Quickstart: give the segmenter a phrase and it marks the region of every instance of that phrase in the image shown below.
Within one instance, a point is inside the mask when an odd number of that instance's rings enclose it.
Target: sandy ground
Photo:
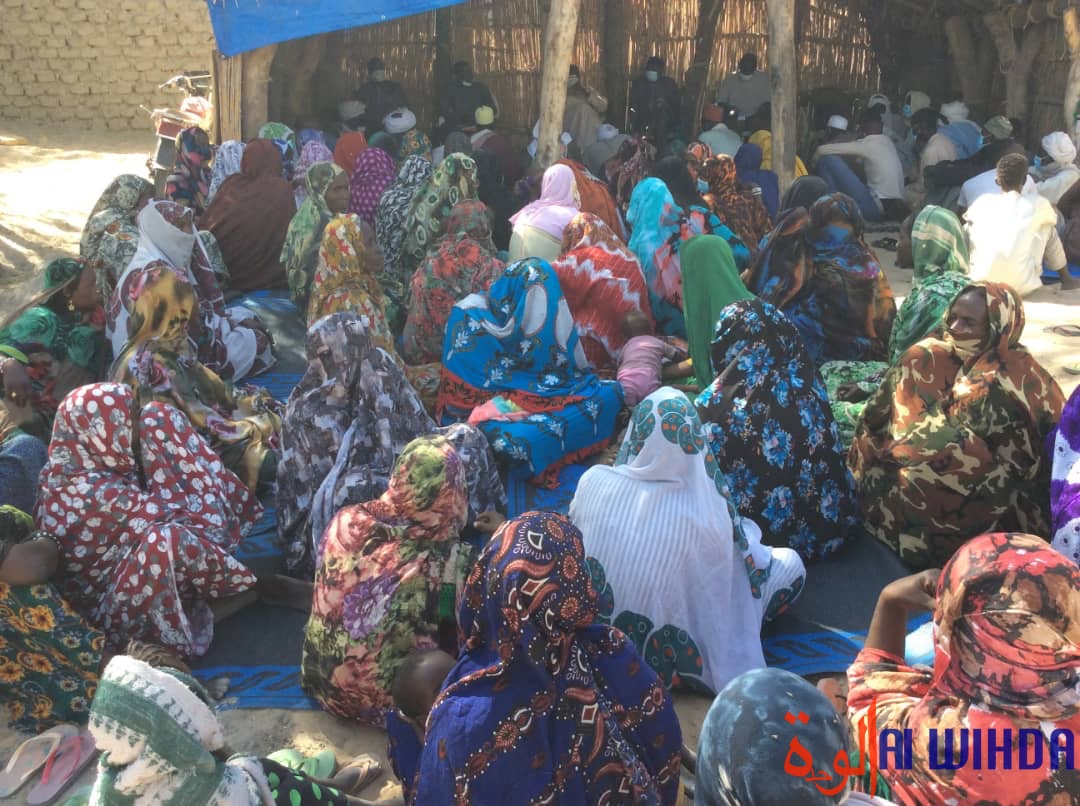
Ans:
[[[27,137],[27,146],[0,146],[0,315],[6,315],[41,287],[38,267],[53,256],[77,254],[79,237],[88,213],[107,184],[120,173],[145,174],[146,155],[153,143],[153,133],[121,135],[97,132],[60,131],[0,120],[0,134]],[[248,710],[226,712],[221,715],[230,747],[236,752],[264,755],[289,746],[308,754],[331,747],[342,764],[357,754],[369,753],[383,761],[385,775],[362,794],[368,798],[378,797],[390,803],[400,800],[400,790],[393,781],[385,755],[386,738],[381,732],[349,723],[321,712],[300,711]],[[1079,360],[1080,339],[1065,338],[1049,332],[1055,324],[1080,323],[1080,291],[1063,292],[1049,286],[1025,300],[1027,323],[1024,342],[1046,367],[1052,371],[1068,396],[1080,380],[1062,370],[1065,364]],[[694,747],[710,700],[697,696],[678,695],[675,701],[686,742]],[[899,302],[911,288],[911,272],[894,268],[893,252],[879,253]],[[5,728],[0,728],[0,759],[6,759],[23,738]],[[92,771],[81,778],[80,784],[93,782]],[[11,802],[24,803],[25,791]]]

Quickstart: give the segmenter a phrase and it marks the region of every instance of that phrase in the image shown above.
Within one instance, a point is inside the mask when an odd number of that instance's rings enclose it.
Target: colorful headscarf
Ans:
[[[308,143],[315,142],[320,142],[326,144],[325,134],[321,131],[310,127],[300,129],[297,135],[297,146],[301,153],[303,149]]]
[[[356,165],[357,158],[368,147],[365,134],[357,132],[347,132],[340,137],[334,149],[334,162],[350,176]]]
[[[225,179],[240,172],[245,146],[242,142],[235,140],[222,142],[215,152],[212,165],[211,180],[207,197],[207,205],[212,201]]]
[[[701,806],[726,806],[730,804],[804,804],[808,806],[834,806],[848,801],[851,785],[848,776],[837,781],[831,767],[838,754],[849,755],[849,727],[826,696],[805,679],[780,668],[752,670],[731,681],[716,697],[705,718],[699,740],[695,803]],[[804,766],[803,758],[791,752],[794,737],[815,766],[800,777],[786,771],[786,765]],[[834,780],[813,779],[821,768]],[[798,715],[794,726],[789,720]]]
[[[897,800],[906,803],[1036,802],[1046,792],[1076,792],[1077,774],[1070,764],[1051,770],[1051,757],[1060,750],[1047,742],[1052,731],[1065,728],[1074,735],[1080,727],[1080,695],[1076,683],[1080,670],[1080,574],[1075,563],[1052,550],[1041,538],[1028,534],[991,533],[962,544],[939,577],[934,622],[935,653],[933,670],[905,666],[902,659],[876,649],[863,650],[849,671],[849,714],[853,724],[865,716],[876,699],[876,730],[910,730],[913,737],[910,768],[897,769],[892,765],[880,772]],[[939,746],[948,730],[995,731],[1000,738],[1005,730],[1022,737],[1007,748],[1005,768],[1027,772],[990,776],[968,763],[951,770],[930,760],[929,730],[936,729]],[[1041,759],[1033,769],[1018,759]],[[1033,748],[1030,737],[1043,746]]]
[[[419,156],[430,161],[432,158],[432,146],[428,136],[414,127],[401,136],[401,143],[399,151],[399,158],[403,160],[413,156]]]
[[[196,126],[183,129],[176,139],[177,158],[172,172],[168,178],[165,194],[166,199],[182,204],[192,209],[197,220],[208,204],[209,184],[211,179],[210,166],[212,152],[205,132]]]
[[[312,277],[317,267],[318,255],[324,229],[332,217],[325,199],[325,193],[337,178],[346,173],[335,163],[320,162],[315,164],[307,171],[307,197],[290,224],[280,258],[288,278],[291,298],[301,310],[307,310]]]
[[[292,182],[297,210],[307,198],[307,174],[311,167],[317,163],[322,162],[333,163],[333,152],[320,140],[307,142],[303,147],[296,165]]]
[[[437,806],[454,803],[454,793],[464,787],[475,802],[497,801],[505,795],[507,778],[514,770],[531,769],[529,776],[517,778],[515,797],[524,802],[598,803],[617,791],[634,803],[674,803],[678,795],[681,734],[672,704],[663,686],[620,631],[598,624],[598,596],[590,580],[580,532],[562,515],[532,512],[503,525],[484,550],[468,579],[457,617],[463,639],[462,654],[430,714],[412,802]]]
[[[384,150],[377,148],[368,148],[358,156],[350,181],[351,193],[350,213],[355,213],[371,227],[375,228],[375,214],[382,195],[395,180],[397,171],[393,158]]]
[[[620,149],[615,159],[620,163],[613,182],[616,201],[622,211],[627,211],[632,202],[632,196],[638,187],[648,176],[656,157],[656,149],[645,137],[628,139]]]
[[[686,161],[692,177],[696,180],[705,164],[713,157],[712,149],[702,141],[693,141],[686,146]]]
[[[410,364],[423,364],[442,361],[446,326],[455,303],[474,293],[485,293],[502,274],[506,265],[496,257],[497,251],[492,241],[491,211],[479,200],[466,200],[454,206],[446,220],[444,234],[432,244],[427,255],[413,276],[408,297],[408,312],[403,335],[403,356]]]
[[[387,327],[383,307],[384,303],[382,290],[376,279],[377,255],[372,244],[366,243],[360,217],[348,212],[331,220],[325,228],[319,253],[319,262],[311,284],[307,317],[309,324],[331,314],[348,311],[367,317],[371,324],[376,343],[388,350],[393,350],[393,338]]]
[[[573,171],[567,165],[555,164],[546,169],[543,176],[540,198],[522,209],[509,220],[516,227],[535,227],[561,242],[567,225],[580,211],[581,201]]]
[[[925,339],[905,352],[868,403],[848,459],[859,487],[867,528],[900,555],[911,568],[933,567],[944,561],[971,535],[1008,528],[1049,535],[1048,515],[1049,461],[1043,456],[1046,439],[1059,418],[1064,402],[1061,389],[1049,373],[1019,344],[1024,324],[1023,303],[1015,291],[1003,284],[979,282],[960,291],[979,290],[986,294],[989,335],[983,345],[958,345],[947,333],[944,339]]]
[[[945,208],[931,205],[925,207],[916,219],[912,233],[912,244],[914,263],[914,277],[912,289],[897,313],[890,340],[889,359],[894,363],[909,347],[943,327],[945,314],[960,291],[969,284],[969,247],[961,222],[953,213]]]
[[[614,368],[626,339],[621,324],[629,311],[640,311],[653,320],[645,277],[638,259],[604,221],[594,214],[582,212],[574,217],[564,232],[561,258],[551,264],[559,279],[559,283],[571,312],[588,361],[596,369]]]
[[[322,543],[301,667],[301,683],[329,712],[376,726],[384,726],[386,711],[394,705],[389,689],[399,666],[413,650],[437,646],[440,622],[454,617],[453,603],[461,591],[471,556],[467,545],[456,542],[468,512],[465,471],[461,459],[447,440],[435,435],[411,441],[398,459],[386,491],[379,499],[341,509],[330,522]]]
[[[417,193],[404,225],[405,236],[397,266],[387,265],[387,272],[397,270],[398,282],[403,288],[407,284],[415,270],[426,254],[430,243],[442,232],[446,218],[454,206],[463,201],[477,199],[478,187],[477,167],[473,158],[458,154],[447,157],[434,172],[423,188]]]
[[[402,161],[397,180],[384,192],[377,205],[376,218],[376,233],[379,246],[383,254],[385,271],[388,281],[390,272],[397,278],[397,267],[406,233],[405,224],[414,200],[433,174],[434,169],[430,160],[415,155]]]
[[[296,147],[296,137],[294,131],[282,122],[268,122],[259,129],[258,138],[263,139],[285,141],[289,143],[295,150]]]
[[[760,147],[752,143],[744,143],[738,150],[734,156],[734,160],[737,170],[739,181],[745,184],[757,185],[761,190],[761,200],[770,216],[770,222],[775,221],[780,209],[779,181],[777,176],[774,172],[762,169],[763,155]]]
[[[711,210],[737,235],[754,255],[758,250],[758,245],[771,229],[772,223],[761,199],[740,183],[735,161],[732,157],[725,155],[707,160],[702,171],[702,177],[710,187],[705,199]]]
[[[762,513],[760,524],[769,545],[792,547],[808,562],[831,555],[862,533],[854,482],[846,464],[846,454],[838,436],[825,387],[793,324],[774,306],[753,298],[730,304],[720,313],[711,347],[711,366],[716,380],[696,401],[700,409],[708,412],[705,430],[711,449],[730,484],[732,500],[739,512]]]
[[[127,266],[135,252],[138,240],[138,228],[135,221],[140,200],[153,197],[153,186],[143,177],[127,174],[114,179],[100,197],[91,212],[82,234],[80,242],[80,255],[95,271],[98,289],[103,299],[108,299],[119,276]]]

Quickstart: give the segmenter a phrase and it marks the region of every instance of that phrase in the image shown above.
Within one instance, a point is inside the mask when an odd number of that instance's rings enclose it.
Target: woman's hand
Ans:
[[[879,601],[888,599],[888,604],[903,609],[908,613],[933,611],[936,603],[936,591],[941,569],[930,569],[925,571],[896,580],[885,587],[881,593]]]
[[[506,521],[506,517],[500,513],[492,511],[490,511],[479,514],[474,524],[477,530],[484,533],[492,534]]]
[[[856,403],[868,400],[872,393],[865,392],[857,383],[843,383],[837,389],[837,397],[839,401],[850,403]]]
[[[0,377],[2,377],[5,396],[5,401],[14,406],[19,407],[28,405],[32,401],[33,391],[30,379],[23,364],[11,357],[0,366]]]

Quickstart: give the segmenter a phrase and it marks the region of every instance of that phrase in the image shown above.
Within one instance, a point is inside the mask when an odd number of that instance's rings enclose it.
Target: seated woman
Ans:
[[[280,122],[268,122],[261,127],[258,132],[258,139],[264,139],[272,141],[278,148],[282,159],[282,177],[288,181],[292,181],[299,152],[296,135],[292,128]]]
[[[456,634],[454,603],[460,598],[471,563],[471,549],[457,540],[467,520],[468,502],[464,464],[447,440],[434,435],[412,441],[398,458],[386,492],[380,498],[340,509],[329,523],[317,562],[312,610],[306,631],[301,672],[301,685],[327,710],[341,717],[384,728],[387,710],[392,707],[391,684],[400,665],[413,649],[440,646],[453,652]]]
[[[503,525],[488,544],[469,575],[457,618],[462,630],[461,654],[427,720],[427,732],[416,770],[397,767],[404,780],[416,782],[412,802],[440,806],[453,804],[455,791],[467,791],[466,803],[602,803],[614,793],[624,793],[625,802],[673,805],[678,801],[681,733],[673,705],[661,682],[622,633],[599,623],[598,596],[589,578],[581,535],[562,514],[532,512]],[[510,737],[505,741],[492,749],[492,737]]]
[[[531,257],[552,261],[558,258],[566,228],[581,209],[581,199],[573,170],[568,166],[555,163],[544,172],[539,199],[526,206],[511,218],[513,229],[508,257],[512,262]]]
[[[582,533],[590,577],[606,607],[600,614],[629,638],[667,686],[682,685],[715,692],[744,671],[765,666],[760,634],[763,622],[783,611],[801,592],[805,576],[803,562],[792,549],[764,547],[757,524],[737,514],[728,497],[728,485],[705,440],[697,411],[683,393],[664,387],[637,405],[614,467],[593,466],[582,477],[570,507],[570,519]]]
[[[731,229],[754,256],[758,252],[760,241],[772,230],[772,222],[760,196],[743,184],[738,175],[738,170],[734,159],[729,156],[720,156],[706,161],[701,174],[709,189],[704,199],[712,213]]]
[[[409,380],[429,408],[433,407],[440,379],[438,362],[408,367],[399,356],[387,309],[390,305],[377,279],[382,267],[374,235],[356,215],[346,214],[330,221],[325,229],[319,255],[319,263],[313,279],[308,311],[309,324],[337,312],[352,312],[368,318],[375,344],[388,353],[400,364]]]
[[[106,309],[106,333],[111,342],[114,357],[121,354],[130,335],[129,318],[147,279],[155,270],[164,269],[177,274],[195,289],[198,314],[192,317],[188,327],[189,335],[196,346],[198,360],[223,378],[233,381],[268,370],[275,362],[270,334],[258,318],[242,307],[227,308],[204,242],[195,232],[191,210],[171,202],[159,201],[147,205],[138,215],[140,234],[138,250],[119,280]]]
[[[1080,565],[1080,486],[1077,482],[1076,471],[1080,463],[1080,394],[1075,390],[1065,405],[1059,423],[1046,445],[1051,452],[1052,476],[1050,501],[1052,521],[1050,533],[1054,549]]]
[[[288,288],[287,278],[281,262],[281,252],[290,223],[296,211],[291,184],[282,177],[281,153],[271,140],[252,140],[245,149],[239,173],[229,177],[222,185],[200,222],[200,227],[214,235],[229,271],[229,290],[243,292],[255,290]]]
[[[15,313],[0,328],[0,381],[3,385],[3,409],[0,413],[0,439],[7,439],[16,428],[47,442],[57,407],[66,394],[78,386],[98,380],[103,376],[105,356],[104,324],[93,269],[81,260],[59,258],[47,263],[43,270],[44,291]]]
[[[803,678],[779,667],[749,671],[732,681],[716,696],[702,723],[696,762],[695,801],[696,806],[768,806],[772,804],[798,804],[805,806],[855,805],[848,779],[838,779],[831,770],[838,753],[847,758],[852,743],[847,722],[823,693]],[[802,776],[786,773],[785,764],[804,765],[797,750],[793,756],[790,736],[797,737],[799,746],[830,779],[825,781],[808,772]],[[799,724],[794,726],[785,717],[799,715]]]
[[[286,567],[297,577],[312,578],[324,532],[334,514],[343,508],[378,498],[386,491],[395,461],[411,440],[430,434],[439,434],[452,444],[465,466],[470,522],[486,511],[506,511],[506,495],[485,436],[464,423],[438,429],[392,356],[374,342],[369,326],[356,314],[338,313],[313,323],[307,335],[308,370],[290,397],[283,422],[278,480],[278,531],[286,551]]]
[[[208,204],[212,202],[217,192],[227,178],[240,172],[242,159],[245,146],[243,142],[236,140],[228,140],[217,146],[211,168],[211,180],[207,198]]]
[[[492,283],[502,275],[505,265],[498,257],[492,238],[492,212],[480,201],[468,200],[455,205],[446,220],[444,234],[432,244],[425,259],[413,276],[408,296],[407,315],[404,328],[402,356],[414,365],[441,362],[447,322],[454,304],[473,293],[486,293]]]
[[[660,334],[686,337],[686,327],[684,319],[680,251],[682,244],[691,237],[702,234],[715,234],[728,241],[740,270],[749,263],[749,251],[715,216],[708,212],[698,194],[682,160],[668,164],[669,182],[678,188],[678,197],[661,178],[650,177],[642,181],[633,192],[627,218],[632,230],[628,248],[639,258],[649,288],[650,306]]]
[[[237,475],[252,492],[264,492],[276,477],[277,459],[274,452],[281,426],[277,404],[266,390],[254,387],[234,388],[199,361],[191,349],[186,326],[196,308],[194,291],[189,283],[168,267],[157,267],[145,273],[139,294],[132,304],[128,321],[129,337],[111,369],[111,379],[130,386],[140,407],[156,401],[178,408],[219,455],[226,467]]]
[[[868,726],[872,734],[886,730],[911,731],[911,763],[898,770],[892,763],[878,772],[876,792],[904,804],[943,803],[1032,803],[1058,792],[1067,801],[1080,789],[1080,772],[1071,761],[1059,764],[1053,732],[1062,729],[1074,737],[1080,728],[1080,708],[1075,683],[1080,671],[1080,627],[1074,618],[1080,607],[1080,572],[1074,562],[1056,553],[1043,540],[1030,534],[984,534],[962,545],[941,573],[934,569],[892,582],[880,594],[865,645],[848,671],[850,722],[855,726],[876,712],[876,723]],[[1019,736],[1019,740],[992,751],[983,764],[1015,772],[990,775],[971,762],[949,770],[938,763],[942,748],[956,728],[988,736]],[[904,657],[907,618],[928,610],[934,611],[934,668],[907,666]],[[930,743],[930,730],[936,730],[936,747]]]
[[[913,569],[933,567],[945,562],[969,536],[999,529],[1049,534],[1047,490],[1050,482],[1050,463],[1042,454],[1048,435],[1061,416],[1064,399],[1058,383],[1020,344],[1024,323],[1023,303],[1009,286],[986,282],[969,285],[950,306],[944,338],[929,338],[908,349],[888,372],[881,387],[868,402],[848,458],[858,486],[867,529],[899,555]]]
[[[58,544],[47,534],[34,531],[33,520],[27,513],[3,504],[0,508],[0,699],[5,705],[12,728],[34,734],[61,723],[86,723],[100,672],[104,636],[72,611],[50,582],[59,564]]]
[[[359,155],[350,176],[350,188],[351,194],[348,212],[356,214],[371,228],[375,228],[375,216],[380,198],[389,186],[393,184],[397,176],[397,168],[393,157],[382,148],[370,147]]]
[[[461,154],[454,154],[447,157],[415,195],[403,226],[405,234],[397,264],[386,266],[386,272],[392,279],[390,286],[384,285],[384,291],[402,312],[405,293],[416,269],[424,259],[432,242],[441,234],[446,220],[454,206],[461,202],[478,198],[478,174],[475,160]]]
[[[765,207],[771,222],[775,222],[780,211],[780,203],[779,182],[776,173],[762,168],[763,158],[763,153],[760,147],[751,143],[744,143],[738,150],[734,157],[739,181],[746,185],[759,187],[761,194],[761,200]]]
[[[634,192],[638,185],[648,177],[656,158],[656,148],[644,136],[625,140],[615,157],[608,161],[606,171],[617,205],[622,212],[627,213]]]
[[[696,402],[705,424],[705,436],[713,456],[727,478],[734,507],[761,523],[764,544],[794,548],[806,562],[824,559],[861,534],[860,517],[854,483],[846,463],[846,455],[838,439],[823,384],[794,326],[774,307],[755,298],[734,303],[724,308],[716,323],[710,358],[717,378]]]
[[[308,197],[307,182],[308,170],[318,162],[334,163],[333,153],[323,140],[314,140],[305,143],[301,148],[301,152],[294,170],[294,175],[291,183],[293,190],[296,210],[298,211]]]
[[[302,312],[307,310],[312,279],[318,264],[318,256],[325,227],[333,217],[344,214],[347,210],[350,198],[349,175],[335,163],[321,162],[311,166],[307,173],[307,197],[298,209],[289,226],[280,258],[285,270],[292,300]]]
[[[802,207],[787,212],[766,240],[745,278],[748,289],[783,312],[795,324],[812,359],[818,366],[828,361],[885,361],[897,307],[885,274],[871,249],[863,242],[864,222],[855,203],[846,195],[837,193],[817,199],[808,214]]]
[[[731,303],[754,298],[742,283],[731,249],[723,238],[713,235],[700,235],[691,238],[683,244],[681,251],[681,266],[684,313],[689,353],[692,363],[693,372],[690,382],[703,389],[713,382],[714,374],[711,358],[711,345],[720,315]]]
[[[595,369],[614,369],[627,339],[622,326],[626,315],[632,311],[642,312],[652,324],[652,316],[647,287],[641,265],[637,258],[604,221],[594,214],[582,212],[575,216],[565,230],[561,256],[551,264],[571,313],[588,362]]]
[[[130,639],[144,640],[170,648],[184,656],[205,654],[214,631],[210,604],[254,588],[257,577],[231,555],[262,512],[257,500],[193,429],[186,416],[170,406],[155,402],[139,407],[132,389],[120,384],[94,384],[77,389],[65,398],[57,413],[47,465],[43,471],[36,520],[40,527],[57,540],[61,551],[62,594],[81,615],[105,633],[108,647],[121,650]]]
[[[485,295],[474,294],[455,305],[448,322],[442,373],[435,416],[444,423],[468,420],[486,435],[495,452],[523,469],[542,484],[552,485],[561,466],[601,452],[611,439],[622,403],[622,392],[616,381],[601,381],[588,370],[584,353],[555,271],[544,261],[529,260],[511,264]]]
[[[192,209],[197,221],[207,207],[211,175],[210,164],[213,156],[207,132],[199,127],[190,127],[183,130],[176,138],[176,159],[172,173],[168,176],[164,198]]]
[[[94,270],[99,295],[104,301],[109,298],[119,277],[128,266],[137,249],[139,236],[136,217],[143,207],[153,199],[154,187],[144,178],[128,174],[118,177],[108,186],[91,211],[80,240],[80,256]]]
[[[378,244],[383,255],[384,272],[379,278],[380,285],[385,289],[397,281],[398,274],[396,270],[406,236],[405,224],[414,200],[432,176],[434,170],[431,162],[419,156],[414,156],[402,161],[396,180],[383,194],[377,206],[375,227]]]
[[[867,400],[878,388],[889,366],[897,361],[910,347],[944,327],[945,316],[955,298],[968,284],[969,249],[961,223],[950,210],[932,205],[924,208],[914,220],[910,240],[914,266],[913,286],[897,313],[890,338],[888,362],[830,362],[820,367],[844,447],[850,446]]]
[[[621,239],[625,239],[628,235],[623,221],[607,183],[593,175],[580,161],[564,157],[556,163],[572,168],[580,202],[580,211],[596,215]]]

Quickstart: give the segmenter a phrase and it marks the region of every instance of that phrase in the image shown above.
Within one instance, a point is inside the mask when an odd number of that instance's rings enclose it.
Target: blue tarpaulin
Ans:
[[[460,3],[464,0],[206,0],[219,51],[227,57],[268,45],[317,34],[375,24]]]

